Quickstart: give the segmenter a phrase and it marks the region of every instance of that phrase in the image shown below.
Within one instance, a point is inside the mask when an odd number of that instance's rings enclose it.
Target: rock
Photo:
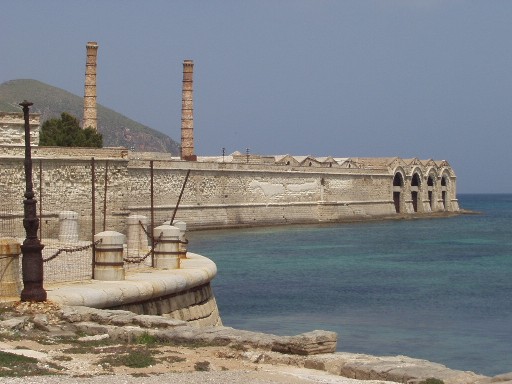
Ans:
[[[177,320],[154,315],[137,315],[133,317],[133,324],[139,325],[145,328],[164,328],[180,326],[186,326],[187,322],[181,320]]]
[[[33,317],[32,321],[34,324],[35,328],[45,331],[49,332],[50,328],[48,327],[49,323],[48,316],[45,314],[37,314]]]
[[[1,329],[10,330],[22,330],[28,328],[28,319],[30,319],[26,316],[21,316],[23,317],[17,317],[1,321],[0,322],[0,327]]]
[[[99,335],[87,336],[86,336],[78,338],[78,341],[85,342],[93,341],[97,341],[106,339],[110,338],[109,334],[97,334]]]
[[[74,323],[77,330],[86,334],[89,335],[108,334],[108,326],[102,325],[92,322],[82,322],[78,323]]]
[[[495,383],[497,382],[503,384],[509,381],[512,382],[512,372],[508,372],[510,373],[505,373],[492,377],[491,382]]]
[[[67,306],[61,308],[60,317],[64,320],[71,323],[79,322],[83,321],[87,321],[89,319],[84,319],[79,312],[78,308],[84,308],[82,307],[67,307]]]
[[[272,347],[272,351],[284,353],[303,355],[310,355],[328,353],[332,353],[336,351],[337,339],[337,334],[334,332],[315,330],[315,331],[304,333],[296,336],[279,338],[277,339]]]
[[[512,384],[512,372],[490,378],[470,372],[451,370],[443,365],[403,356],[387,356],[381,357],[348,353],[336,353],[337,333],[325,331],[314,331],[294,336],[281,336],[235,329],[222,326],[195,327],[186,322],[161,316],[138,315],[132,312],[120,310],[105,310],[83,307],[63,307],[52,312],[45,311],[52,306],[43,306],[44,311],[38,312],[39,306],[24,304],[17,307],[17,317],[10,317],[14,314],[8,311],[3,315],[6,320],[0,321],[0,328],[11,331],[27,331],[34,327],[48,331],[51,337],[62,334],[74,336],[79,331],[89,335],[79,340],[84,341],[101,340],[107,338],[121,342],[132,342],[144,334],[148,334],[159,340],[185,344],[202,345],[230,346],[230,353],[256,363],[278,364],[315,369],[350,378],[360,379],[393,381],[410,384],[417,384],[426,379],[431,377],[443,380],[445,384],[488,384],[493,383]]]
[[[110,319],[110,323],[113,325],[119,326],[130,325],[134,322],[135,314],[127,315],[122,314],[120,315],[115,315]]]
[[[129,343],[133,342],[138,338],[146,334],[154,335],[151,330],[144,329],[139,327],[130,326],[118,327],[112,326],[108,326],[108,334],[112,340],[116,340],[122,342]]]

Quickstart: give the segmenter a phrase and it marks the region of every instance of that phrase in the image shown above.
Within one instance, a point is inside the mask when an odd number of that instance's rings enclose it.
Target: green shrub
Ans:
[[[210,362],[206,361],[201,361],[203,362],[196,362],[194,365],[194,369],[197,371],[209,371],[210,369]]]
[[[156,360],[146,351],[133,351],[123,356],[119,360],[119,362],[128,367],[135,368],[144,368],[155,364]]]
[[[136,343],[139,344],[150,345],[154,345],[158,342],[157,341],[156,337],[145,332],[136,339]]]
[[[419,383],[420,384],[444,384],[444,381],[436,378],[429,378]]]
[[[0,377],[20,377],[27,376],[46,375],[51,373],[49,369],[37,367],[38,360],[34,358],[0,351]],[[51,368],[61,368],[55,365]]]

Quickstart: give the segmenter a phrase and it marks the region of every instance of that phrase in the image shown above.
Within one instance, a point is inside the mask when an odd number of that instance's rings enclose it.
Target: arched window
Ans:
[[[393,180],[393,186],[398,186],[402,187],[403,185],[403,178],[401,174],[402,173],[396,173]]]
[[[413,209],[414,212],[418,212],[418,198],[420,187],[421,181],[419,176],[418,173],[415,173],[412,178],[411,183],[411,194]]]
[[[403,175],[399,172],[397,172],[394,177],[393,180],[393,199],[396,213],[400,213],[401,211],[401,194],[404,183]]]

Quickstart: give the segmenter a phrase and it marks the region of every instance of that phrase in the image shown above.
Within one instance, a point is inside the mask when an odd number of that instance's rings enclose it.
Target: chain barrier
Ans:
[[[149,250],[143,257],[129,258],[123,258],[123,261],[127,263],[135,264],[139,264],[149,257],[158,243],[160,242],[163,236],[163,232],[161,232],[159,238],[155,241],[154,246],[154,247]],[[143,231],[147,234],[146,230]],[[139,223],[141,223],[140,220]],[[144,228],[143,225],[142,228]]]
[[[43,259],[43,263],[46,262],[50,261],[54,259],[60,254],[63,252],[70,253],[78,252],[81,251],[86,250],[95,246],[102,242],[102,239],[97,240],[97,241],[87,245],[79,247],[73,248],[64,248],[58,249],[56,253],[49,257],[45,259]]]
[[[153,240],[153,237],[149,234],[144,226],[144,225],[139,219],[139,224],[143,231],[146,235],[149,238]]]

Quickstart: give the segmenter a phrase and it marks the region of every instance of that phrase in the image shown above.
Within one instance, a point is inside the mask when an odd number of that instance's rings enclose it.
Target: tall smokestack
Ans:
[[[85,81],[84,102],[83,123],[82,127],[86,128],[90,127],[97,131],[97,120],[96,97],[96,64],[98,45],[96,42],[88,42],[86,46],[87,53],[86,66]]]
[[[184,60],[183,65],[183,77],[182,100],[182,113],[181,136],[181,160],[197,161],[197,157],[194,153],[194,138],[193,131],[194,127],[193,120],[193,67],[194,65],[192,60]]]

